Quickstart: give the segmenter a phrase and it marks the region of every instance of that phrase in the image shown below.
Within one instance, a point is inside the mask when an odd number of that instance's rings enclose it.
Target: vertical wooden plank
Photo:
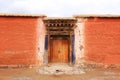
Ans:
[[[61,54],[61,62],[64,62],[65,52],[65,47],[64,49],[65,45],[64,40],[61,40],[61,47],[62,45],[61,49],[62,47]]]
[[[59,62],[59,58],[60,59],[58,51],[59,45],[60,44],[59,40],[53,40],[53,46],[52,44],[53,48],[52,50],[51,48],[52,53],[51,57],[52,55],[52,62]]]
[[[68,40],[62,40],[62,50],[63,48],[62,52],[63,50],[62,55],[62,62],[68,62],[69,61],[68,58]]]
[[[69,46],[70,50],[69,48],[70,52],[69,50],[70,57],[69,55],[70,59],[70,64],[72,64],[72,34],[70,34],[70,38],[69,42],[70,46],[69,44],[70,48]]]
[[[66,40],[66,50],[65,48],[66,52],[67,55],[66,56],[66,62],[69,62],[68,57],[69,57],[68,48],[68,40]]]
[[[58,39],[58,42],[56,44],[58,43],[58,57],[59,55],[58,59],[59,57],[58,62],[62,62],[62,55],[63,51],[62,46],[62,40]]]

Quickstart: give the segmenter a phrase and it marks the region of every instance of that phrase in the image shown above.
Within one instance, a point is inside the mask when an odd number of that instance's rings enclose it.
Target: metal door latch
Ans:
[[[62,53],[61,52],[59,47],[58,53]]]

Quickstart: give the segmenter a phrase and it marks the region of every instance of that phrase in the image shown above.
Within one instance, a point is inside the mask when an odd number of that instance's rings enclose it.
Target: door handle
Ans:
[[[60,51],[59,49],[58,53],[62,52]]]
[[[59,48],[58,53],[61,53],[60,49]]]

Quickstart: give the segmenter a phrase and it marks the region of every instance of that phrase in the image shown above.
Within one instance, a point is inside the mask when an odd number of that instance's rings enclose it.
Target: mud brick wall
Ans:
[[[90,61],[99,62],[97,63],[113,64],[120,64],[120,19],[118,18],[88,18],[88,19],[85,23],[85,54],[86,60]]]
[[[37,44],[38,39],[38,37],[37,39],[39,32],[38,34],[37,28],[39,27],[38,24],[38,18],[30,17],[0,17],[0,65],[25,65],[36,64],[37,62],[37,57],[36,59],[37,54],[36,54],[38,51],[38,42]]]

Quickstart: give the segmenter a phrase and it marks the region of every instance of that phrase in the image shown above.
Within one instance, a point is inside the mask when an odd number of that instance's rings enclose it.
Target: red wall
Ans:
[[[102,63],[109,64],[120,64],[120,19],[116,18],[88,18],[88,19],[85,23],[85,52],[86,60],[91,61]]]
[[[0,65],[23,65],[36,64],[36,59],[37,45],[36,47],[37,43],[37,18],[29,17],[0,17]]]

